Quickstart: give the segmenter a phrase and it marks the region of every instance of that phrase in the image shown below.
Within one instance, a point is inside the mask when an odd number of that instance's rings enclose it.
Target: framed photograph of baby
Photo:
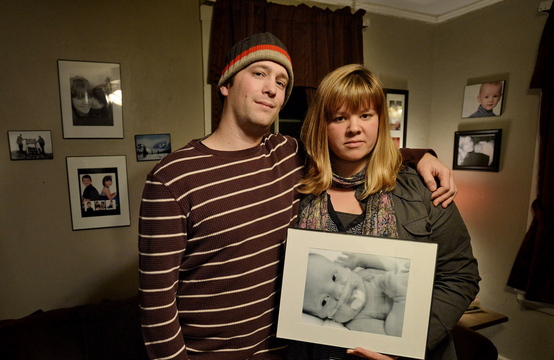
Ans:
[[[73,230],[78,230],[125,226],[130,226],[130,218],[127,177],[126,162],[126,156],[99,156],[91,157],[79,156],[79,157],[66,157],[72,224]]]
[[[492,129],[490,130],[460,131],[455,132],[454,146],[453,169],[458,170],[490,171],[495,172],[499,172],[500,162],[500,154],[502,133],[502,129]]]
[[[282,338],[346,348],[362,347],[376,352],[405,357],[421,359],[425,356],[437,252],[437,244],[367,236],[299,229],[289,229],[286,250],[277,335]]]
[[[61,110],[64,138],[123,138],[122,97],[122,88],[120,72],[120,64],[112,63],[62,60],[58,60],[58,68]]]
[[[407,123],[408,115],[408,96],[409,92],[406,90],[388,89],[384,89],[386,100],[386,106],[388,110],[389,124],[389,129],[394,142],[400,149],[406,146]]]
[[[8,135],[10,155],[11,160],[36,160],[53,159],[53,152],[51,131],[47,130],[22,130],[18,131],[8,131]]]
[[[499,116],[502,114],[504,102],[503,102],[506,80],[497,80],[493,81],[480,83],[465,86],[464,93],[462,114],[462,118],[475,118]]]

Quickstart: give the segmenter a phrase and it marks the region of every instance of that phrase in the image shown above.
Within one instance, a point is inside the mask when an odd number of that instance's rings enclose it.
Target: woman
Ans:
[[[92,105],[91,101],[92,93],[92,86],[88,80],[81,76],[75,76],[70,79],[70,88],[72,105],[73,121],[73,125],[77,126],[84,125],[88,125],[89,119],[89,115]]]
[[[298,227],[312,229],[434,242],[439,244],[428,343],[427,359],[457,359],[450,332],[478,291],[479,276],[476,261],[472,254],[469,235],[455,204],[445,208],[433,206],[430,193],[415,171],[402,167],[400,153],[393,141],[388,130],[388,117],[383,90],[375,76],[362,66],[353,64],[336,69],[324,78],[310,107],[302,129],[302,136],[308,155],[307,173],[298,190],[306,195],[301,202]],[[290,345],[289,359],[331,359],[350,358],[343,349],[319,345],[294,342]],[[379,354],[359,348],[347,352],[371,359],[397,359],[390,356]]]

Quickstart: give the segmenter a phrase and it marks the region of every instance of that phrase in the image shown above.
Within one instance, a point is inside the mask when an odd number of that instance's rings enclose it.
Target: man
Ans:
[[[208,137],[192,141],[184,147],[165,157],[148,175],[144,190],[139,222],[140,280],[139,293],[143,334],[149,358],[182,359],[280,359],[287,343],[275,337],[281,274],[281,265],[287,228],[296,222],[299,196],[295,188],[302,175],[303,163],[300,146],[295,139],[277,134],[267,135],[280,110],[290,95],[293,84],[293,73],[290,58],[283,44],[270,33],[257,34],[238,43],[229,51],[219,84],[221,95],[225,98],[219,127]],[[450,182],[438,194],[438,201],[448,204],[456,191],[451,182],[450,172],[432,156],[427,155],[428,179],[434,183],[433,174],[438,174],[437,168],[442,167],[444,181]]]

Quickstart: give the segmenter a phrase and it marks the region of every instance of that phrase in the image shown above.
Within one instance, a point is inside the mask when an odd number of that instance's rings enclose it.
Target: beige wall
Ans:
[[[384,16],[367,14],[371,26],[364,31],[365,65],[380,75],[386,87],[410,90],[407,146],[412,147],[432,147],[447,166],[452,166],[454,131],[465,130],[503,128],[500,173],[454,171],[459,191],[456,201],[472,237],[474,252],[479,262],[482,279],[479,297],[483,306],[508,315],[510,322],[481,330],[497,346],[502,358],[516,360],[537,359],[554,360],[554,316],[520,306],[512,289],[505,287],[515,257],[526,232],[531,194],[534,188],[533,169],[538,121],[539,96],[528,90],[541,35],[547,16],[537,12],[539,1],[519,0],[508,0],[439,25],[431,25]],[[507,80],[503,115],[497,118],[461,119],[464,86],[471,81],[477,83],[496,78]]]
[[[24,316],[38,309],[46,310],[108,299],[122,298],[136,294],[138,285],[137,260],[137,220],[142,189],[146,175],[155,163],[150,161],[137,163],[134,148],[134,134],[170,132],[174,148],[182,146],[191,138],[203,136],[203,119],[201,39],[198,1],[138,2],[134,1],[78,2],[64,0],[36,1],[3,1],[0,14],[0,134],[1,155],[0,160],[0,223],[0,319]],[[120,63],[123,89],[124,139],[63,139],[58,86],[57,59],[100,61]],[[131,227],[72,231],[65,157],[90,155],[126,155],[128,174]],[[30,161],[10,161],[7,142],[7,130],[52,130],[54,160]]]
[[[11,130],[52,130],[55,160],[10,162],[6,134],[0,142],[4,156],[0,156],[0,289],[0,319],[24,316],[40,308],[44,310],[130,296],[137,292],[137,219],[143,181],[154,162],[136,162],[134,151],[134,134],[170,132],[174,149],[203,134],[202,63],[201,29],[197,1],[164,1],[153,6],[146,2],[118,1],[108,3],[76,3],[66,0],[42,2],[29,0],[4,2],[0,16],[0,132]],[[554,344],[551,340],[554,317],[522,308],[505,284],[514,258],[526,230],[530,198],[539,100],[527,90],[546,15],[537,13],[538,1],[508,0],[437,26],[391,17],[368,14],[370,25],[364,32],[366,66],[377,73],[388,88],[409,89],[408,147],[433,147],[445,163],[451,167],[454,130],[500,128],[504,130],[501,170],[498,174],[456,170],[455,175],[460,192],[456,200],[470,231],[483,278],[480,296],[483,305],[508,315],[510,322],[480,331],[494,341],[503,357],[509,359],[554,359]],[[56,59],[105,61],[121,63],[124,98],[124,139],[109,140],[62,139]],[[131,227],[78,231],[71,231],[65,156],[127,155]],[[504,114],[497,119],[473,120],[461,119],[463,89],[469,80],[483,79],[504,74],[508,80]]]

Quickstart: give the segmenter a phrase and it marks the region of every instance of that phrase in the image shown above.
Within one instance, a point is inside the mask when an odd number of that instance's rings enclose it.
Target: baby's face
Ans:
[[[362,278],[358,275],[349,269],[339,265],[320,255],[311,254],[309,258],[308,265],[303,307],[304,311],[324,319],[329,318],[341,323],[349,322],[364,308],[366,301],[365,286]]]
[[[478,96],[478,102],[487,110],[492,110],[498,103],[502,95],[501,91],[502,85],[500,84],[496,84],[484,83],[481,87],[480,92]]]

